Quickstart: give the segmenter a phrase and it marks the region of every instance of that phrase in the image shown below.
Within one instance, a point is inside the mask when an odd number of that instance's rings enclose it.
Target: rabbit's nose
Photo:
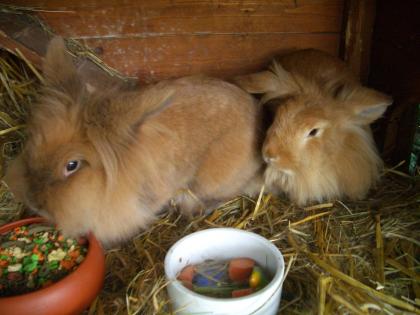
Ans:
[[[265,148],[263,148],[263,152],[262,153],[264,162],[268,164],[271,163],[275,162],[278,160],[278,156],[274,153],[270,146],[265,146]]]
[[[273,163],[279,160],[279,157],[273,154],[269,150],[265,150],[263,153],[263,158],[264,162],[268,164]]]
[[[268,164],[273,163],[277,161],[278,161],[278,157],[275,157],[263,156],[263,160]]]

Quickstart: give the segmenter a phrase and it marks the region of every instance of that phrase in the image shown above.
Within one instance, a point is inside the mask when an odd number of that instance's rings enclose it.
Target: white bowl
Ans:
[[[214,228],[193,233],[181,239],[172,246],[165,257],[165,271],[166,277],[169,282],[167,289],[172,303],[173,309],[176,314],[225,315],[276,315],[279,306],[283,281],[284,269],[284,262],[283,257],[278,248],[264,238],[254,233],[232,228]],[[179,272],[187,265],[200,263],[208,259],[219,260],[226,260],[240,257],[248,257],[253,259],[273,276],[271,282],[261,290],[248,296],[237,298],[217,298],[207,297],[193,292],[182,285],[176,278]]]

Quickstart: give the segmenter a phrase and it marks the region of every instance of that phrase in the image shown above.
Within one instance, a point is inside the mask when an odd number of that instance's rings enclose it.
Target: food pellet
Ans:
[[[61,232],[48,225],[42,224],[32,224],[24,226],[20,226],[6,233],[0,235],[0,297],[12,296],[31,292],[47,286],[59,280],[76,269],[86,256],[88,243],[83,239],[77,240],[64,237]]]

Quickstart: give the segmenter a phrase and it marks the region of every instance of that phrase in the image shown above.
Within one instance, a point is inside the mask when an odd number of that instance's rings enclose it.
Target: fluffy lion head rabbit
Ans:
[[[265,183],[273,191],[285,192],[291,200],[300,205],[337,198],[362,199],[378,179],[382,164],[374,143],[369,125],[380,117],[392,102],[390,97],[379,92],[362,86],[359,81],[340,59],[314,49],[308,49],[291,53],[274,61],[269,70],[236,78],[234,82],[249,92],[262,94],[261,103],[274,111],[274,118],[263,145],[263,157],[267,165],[265,172]]]
[[[245,192],[254,193],[258,186],[256,182],[263,163],[260,152],[262,140],[259,134],[260,115],[254,99],[242,89],[221,80],[197,76],[165,81],[133,91],[106,87],[94,91],[82,83],[62,38],[56,37],[51,42],[48,48],[43,68],[45,80],[41,95],[31,111],[27,126],[28,138],[23,151],[19,157],[10,164],[5,180],[15,195],[31,208],[54,221],[67,235],[76,236],[91,231],[103,242],[112,243],[123,240],[146,227],[169,201],[176,200],[183,211],[189,213],[200,208]]]

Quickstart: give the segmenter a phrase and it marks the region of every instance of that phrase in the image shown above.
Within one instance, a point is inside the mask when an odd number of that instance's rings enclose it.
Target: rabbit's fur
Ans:
[[[10,165],[6,179],[13,192],[33,209],[55,221],[66,234],[76,236],[91,231],[103,242],[121,241],[148,225],[159,211],[171,200],[176,200],[184,213],[190,214],[207,206],[245,192],[256,193],[259,185],[259,174],[262,164],[261,154],[260,113],[252,97],[237,87],[221,80],[198,76],[188,77],[147,86],[137,91],[122,91],[118,88],[108,87],[92,92],[80,81],[70,56],[66,53],[64,42],[61,38],[54,38],[51,42],[45,59],[44,72],[46,82],[39,100],[32,110],[28,124],[28,139],[22,154]],[[73,172],[74,162],[69,161],[76,161],[79,168]]]
[[[382,161],[377,152],[371,133],[369,125],[381,116],[392,102],[390,97],[379,92],[362,86],[357,78],[340,59],[314,49],[308,49],[291,53],[273,61],[269,70],[236,78],[234,82],[250,93],[262,94],[261,103],[273,111],[273,121],[267,133],[262,152],[267,165],[265,172],[265,183],[271,190],[284,192],[299,205],[344,197],[355,199],[363,198],[378,179],[382,165]]]

